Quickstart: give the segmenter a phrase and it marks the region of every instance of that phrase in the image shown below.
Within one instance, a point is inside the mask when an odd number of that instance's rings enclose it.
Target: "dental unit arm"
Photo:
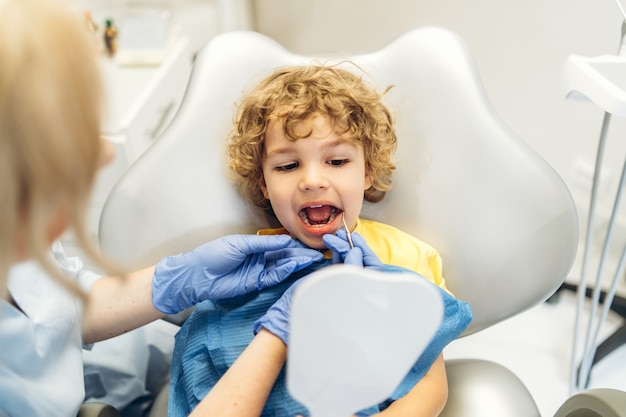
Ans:
[[[597,272],[592,286],[591,299],[584,337],[582,323],[586,307],[585,300],[588,288],[591,292],[588,270],[596,229],[598,193],[605,155],[610,122],[613,115],[626,117],[626,17],[626,13],[619,0],[615,0],[622,16],[621,35],[620,43],[616,55],[604,55],[593,57],[586,57],[574,54],[567,57],[563,67],[563,80],[562,89],[566,98],[590,100],[605,111],[598,144],[590,198],[582,265],[579,284],[575,285],[578,301],[572,350],[570,377],[570,393],[580,392],[588,388],[593,364],[621,345],[619,335],[626,333],[626,326],[622,326],[603,342],[599,343],[599,333],[614,302],[618,305],[626,305],[626,300],[616,294],[618,280],[623,277],[626,266],[626,242],[622,242],[621,256],[604,297],[601,313],[599,315],[604,272],[606,268],[609,251],[616,245],[613,241],[623,192],[626,187],[626,158],[625,158],[620,181],[615,195],[613,208],[606,231],[602,232],[603,246],[599,259]],[[619,398],[619,391],[605,396],[601,391],[594,399],[601,402],[603,398]],[[623,309],[615,308],[615,311],[624,316]],[[589,398],[586,393],[580,393],[581,398]],[[582,345],[582,353],[577,350]]]

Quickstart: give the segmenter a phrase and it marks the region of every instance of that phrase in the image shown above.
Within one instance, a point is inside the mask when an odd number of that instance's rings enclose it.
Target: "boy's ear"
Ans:
[[[262,178],[258,180],[258,184],[265,198],[269,200],[269,196],[266,184],[264,179],[262,176]]]

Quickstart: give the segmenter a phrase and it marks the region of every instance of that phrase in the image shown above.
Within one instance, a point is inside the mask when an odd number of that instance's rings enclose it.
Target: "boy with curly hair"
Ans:
[[[177,335],[170,387],[170,416],[188,415],[205,395],[246,392],[245,406],[234,415],[294,416],[308,411],[288,394],[285,382],[284,365],[288,343],[289,304],[294,282],[314,270],[332,263],[351,263],[382,270],[389,266],[416,272],[437,285],[447,297],[440,256],[431,246],[389,225],[359,218],[364,201],[379,202],[391,187],[397,141],[392,115],[382,101],[384,94],[365,83],[361,77],[339,66],[308,65],[278,69],[259,83],[242,99],[228,144],[229,164],[242,193],[249,202],[272,213],[283,227],[257,231],[262,235],[288,234],[306,246],[323,251],[326,259],[292,275],[288,280],[255,295],[199,304]],[[461,305],[463,320],[459,320],[448,340],[430,353],[427,365],[410,373],[395,396],[384,403],[361,411],[359,415],[385,414],[390,415],[434,416],[440,413],[447,399],[447,380],[441,348],[464,330],[472,316],[467,305]],[[267,358],[275,361],[276,382],[272,385],[240,390],[245,378],[251,378],[240,362],[254,364],[267,359],[263,355],[251,360],[248,346],[253,347],[259,337],[274,337],[274,350]],[[354,248],[349,244],[346,228],[351,231]],[[255,409],[251,399],[250,391],[259,399]],[[224,416],[224,408],[210,410]]]

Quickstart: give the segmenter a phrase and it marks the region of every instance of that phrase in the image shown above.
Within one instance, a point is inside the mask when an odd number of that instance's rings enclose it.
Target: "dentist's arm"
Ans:
[[[322,259],[323,255],[317,251],[304,247],[297,241],[285,235],[269,236],[245,235],[231,235],[207,243],[187,253],[164,258],[155,266],[120,277],[103,277],[96,282],[89,293],[83,320],[83,338],[85,343],[90,343],[119,335],[162,317],[166,314],[175,314],[207,299],[216,300],[229,298],[270,287],[282,281],[294,272]]]
[[[152,295],[151,286],[154,270],[154,266],[128,274],[124,277],[112,276],[99,278],[90,290],[84,310],[82,327],[83,331],[83,343],[88,344],[107,339],[127,332],[165,316],[165,314],[155,308],[152,302]]]

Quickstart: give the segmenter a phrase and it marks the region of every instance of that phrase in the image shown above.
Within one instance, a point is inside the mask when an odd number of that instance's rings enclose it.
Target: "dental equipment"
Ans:
[[[354,248],[354,245],[352,240],[351,233],[347,225],[345,218],[345,212],[346,211],[342,212],[342,218],[344,226],[346,230],[347,237],[349,245],[350,245],[351,249]]]
[[[584,339],[580,340],[581,317],[585,307],[585,299],[587,291],[587,272],[595,228],[596,212],[599,185],[609,124],[613,114],[626,118],[626,93],[620,80],[621,68],[626,68],[626,60],[623,47],[626,34],[626,13],[618,0],[615,1],[623,18],[620,45],[616,55],[606,55],[592,58],[572,55],[567,58],[564,67],[564,82],[566,97],[575,97],[581,95],[599,105],[605,112],[598,144],[590,199],[585,242],[580,280],[577,290],[577,306],[571,362],[570,394],[586,389],[589,383],[592,366],[604,355],[598,354],[603,345],[598,345],[599,334],[615,296],[618,278],[623,274],[626,258],[626,243],[608,291],[605,296],[603,310],[598,318],[597,314],[601,296],[602,281],[605,265],[613,236],[620,203],[626,180],[626,160],[623,168],[620,182],[614,200],[614,205],[604,239],[592,295],[587,327]],[[579,359],[578,346],[582,342],[582,351]]]
[[[626,21],[626,12],[619,1],[620,0],[615,0],[616,3],[620,11],[620,12],[624,18],[624,21]]]

